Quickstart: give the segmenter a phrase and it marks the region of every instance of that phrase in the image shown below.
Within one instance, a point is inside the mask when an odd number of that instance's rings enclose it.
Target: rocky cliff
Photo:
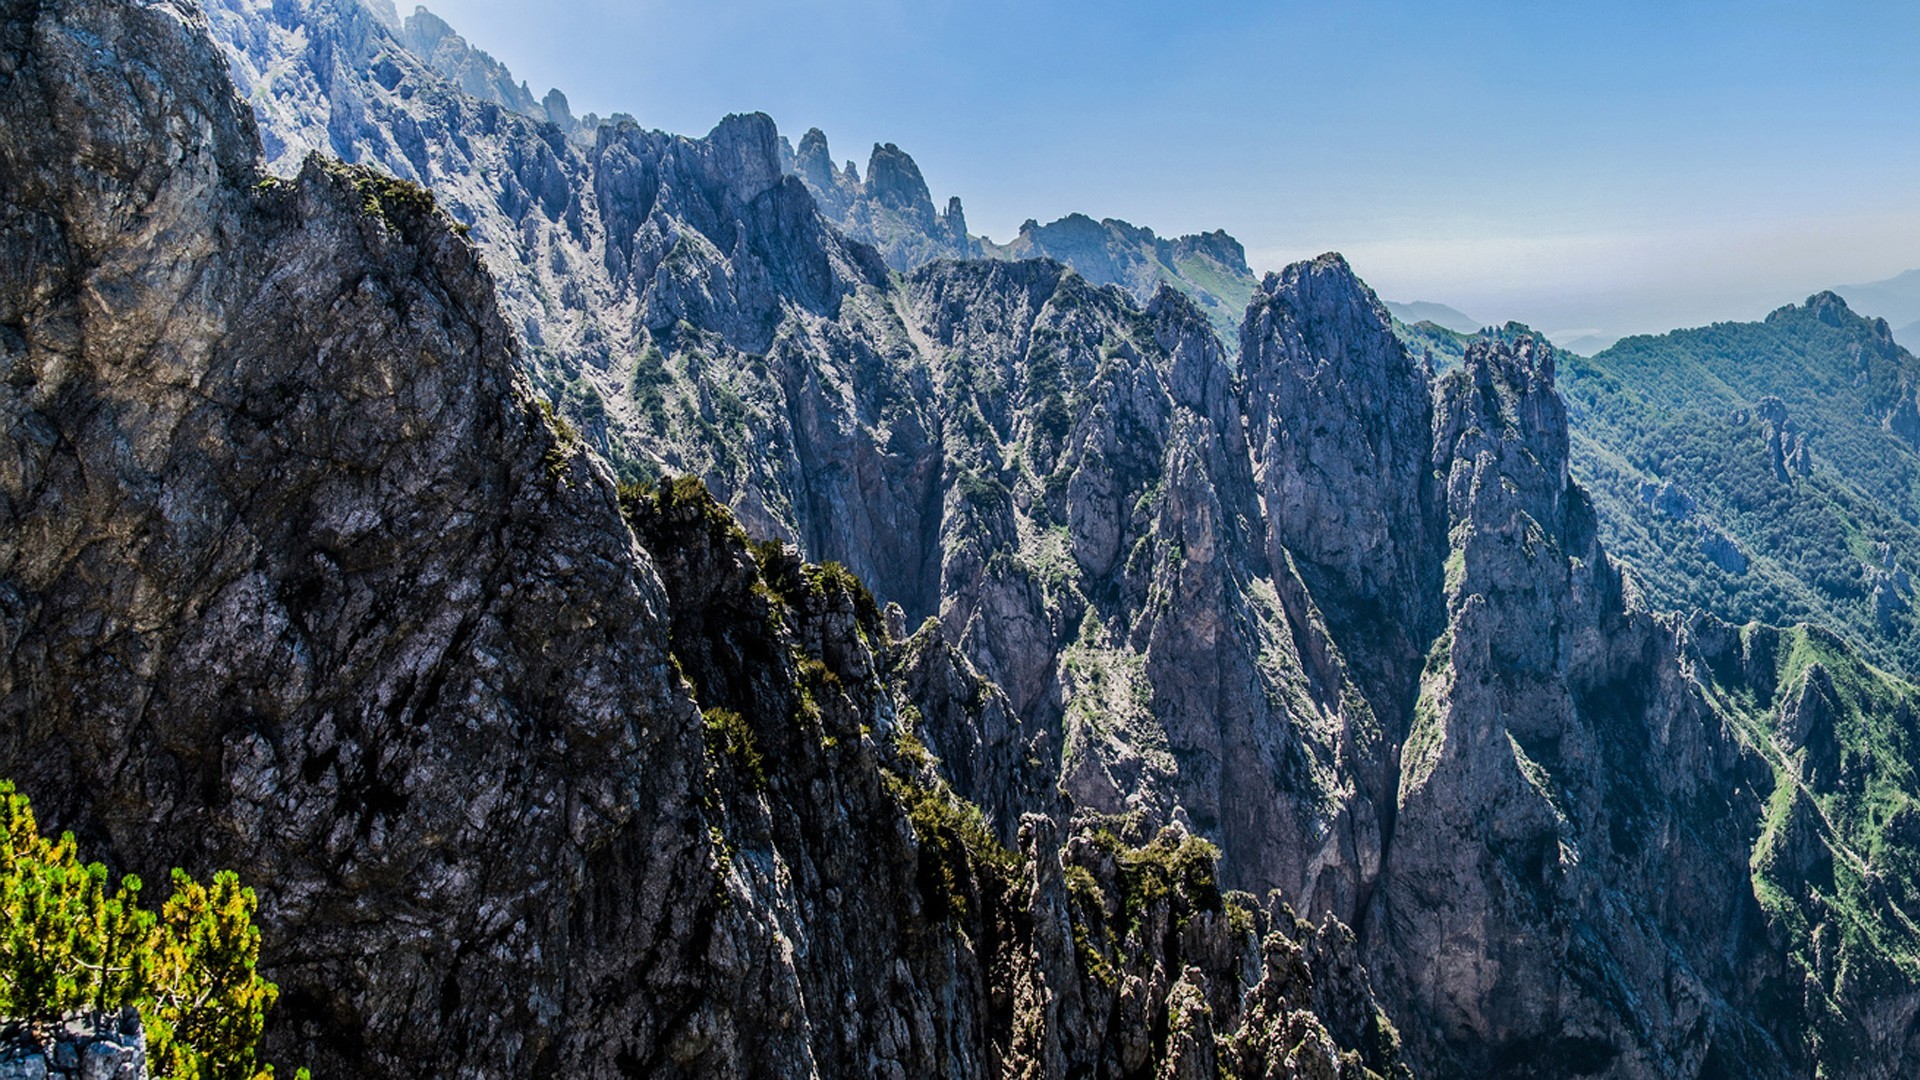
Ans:
[[[623,491],[531,392],[484,266],[427,192],[382,174],[312,158],[293,179],[272,178],[199,14],[170,2],[21,0],[0,21],[0,303],[10,468],[0,477],[0,599],[5,605],[0,763],[57,823],[77,829],[125,869],[232,867],[260,889],[265,967],[283,986],[269,1051],[328,1075],[1269,1075],[1394,1074],[1396,1038],[1370,996],[1349,932],[1219,888],[1209,844],[1140,817],[983,815],[951,791],[928,740],[966,759],[958,737],[1019,721],[933,629],[901,642],[857,580],[748,539],[695,479]]]

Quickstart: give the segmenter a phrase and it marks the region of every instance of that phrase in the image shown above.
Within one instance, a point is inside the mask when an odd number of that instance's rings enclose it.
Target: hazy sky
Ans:
[[[1447,302],[1486,322],[1518,318],[1565,339],[1584,329],[1618,334],[1757,315],[1830,285],[1875,280],[1920,265],[1920,2],[1472,0],[1457,3],[1043,2],[1036,0],[857,0],[809,5],[727,0],[434,0],[429,6],[540,92],[559,85],[579,112],[632,112],[644,125],[699,135],[727,112],[768,111],[790,137],[819,125],[838,159],[865,162],[873,141],[895,141],[917,159],[937,199],[961,195],[972,231],[1005,241],[1028,216],[1047,221],[1073,211],[1128,219],[1166,235],[1222,227],[1244,242],[1256,270],[1339,249],[1384,297]]]

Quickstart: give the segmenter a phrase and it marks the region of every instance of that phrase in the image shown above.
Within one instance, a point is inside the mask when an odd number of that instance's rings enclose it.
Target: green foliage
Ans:
[[[0,782],[0,814],[4,814],[5,848],[0,851],[0,895],[5,920],[0,935],[0,1016],[50,1018],[74,1011],[115,1007],[146,994],[153,977],[154,916],[137,908],[140,879],[130,875],[109,893],[105,866],[80,863],[71,833],[52,842],[40,837],[28,800],[8,782]]]
[[[534,400],[541,417],[554,436],[554,444],[544,452],[542,463],[549,476],[557,480],[564,477],[570,458],[583,441],[577,429],[545,398],[536,396]]]
[[[995,511],[1011,499],[1011,495],[1005,484],[993,475],[977,470],[965,470],[956,477],[956,488],[967,501],[982,511]]]
[[[1241,936],[1256,934],[1258,926],[1257,917],[1258,901],[1252,894],[1242,891],[1234,891],[1223,894],[1223,904],[1232,932]]]
[[[840,563],[830,562],[806,566],[802,573],[809,595],[824,596],[839,593],[847,595],[852,601],[857,618],[864,628],[877,629],[880,622],[880,609],[870,591],[857,576]]]
[[[1871,322],[1817,297],[1810,305],[1780,309],[1760,323],[1725,323],[1663,335],[1628,338],[1590,359],[1562,355],[1559,386],[1568,403],[1575,475],[1591,491],[1603,539],[1611,553],[1635,569],[1655,608],[1704,609],[1732,623],[1816,621],[1836,628],[1878,662],[1920,673],[1920,623],[1909,610],[1910,590],[1890,611],[1877,607],[1872,596],[1889,563],[1911,570],[1920,565],[1920,453],[1887,422],[1899,395],[1920,384],[1920,365]],[[1781,467],[1768,440],[1773,428],[1757,410],[1766,397],[1777,397],[1813,459],[1811,471]]]
[[[428,190],[410,181],[368,170],[356,177],[356,187],[363,195],[363,206],[368,212],[387,217],[393,209],[398,209],[417,214],[431,213],[435,207],[433,196]]]
[[[1068,388],[1061,349],[1057,347],[1036,347],[1029,350],[1026,372],[1026,393],[1031,409],[1031,445],[1035,460],[1042,462],[1051,461],[1061,442],[1071,429],[1072,414],[1067,397]]]
[[[668,422],[665,393],[674,380],[666,365],[665,357],[657,347],[648,345],[636,360],[631,384],[634,402],[656,436],[665,434]]]
[[[152,1060],[159,1075],[210,1080],[244,1080],[272,1072],[257,1065],[255,1049],[263,1029],[266,1014],[278,998],[278,987],[257,974],[260,933],[252,921],[258,901],[230,870],[215,873],[210,886],[203,886],[177,868],[173,873],[174,894],[161,908],[161,942],[156,961],[155,1005],[147,1019]]]
[[[751,727],[738,713],[722,708],[706,709],[703,715],[706,747],[710,755],[729,762],[753,783],[755,790],[764,789],[766,782],[765,763],[760,753]]]
[[[978,807],[954,795],[942,781],[925,782],[883,772],[887,790],[902,803],[920,843],[918,878],[923,897],[936,917],[963,918],[969,913],[969,894],[980,887],[982,877],[1004,880],[1018,865],[1017,856],[1001,845],[988,827]]]
[[[1761,813],[1750,861],[1753,889],[1790,964],[1799,969],[1812,1037],[1824,1059],[1845,1060],[1864,1045],[1853,1004],[1911,985],[1920,974],[1920,696],[1912,686],[1866,664],[1843,640],[1824,630],[1805,626],[1780,631],[1757,625],[1742,629],[1736,649],[1712,664],[1708,695],[1749,750],[1765,761],[1772,775],[1756,791]]]
[[[661,479],[658,483],[642,482],[620,484],[615,491],[624,515],[637,531],[644,533],[648,531],[650,521],[657,517],[676,517],[687,513],[703,522],[715,537],[730,543],[747,544],[747,536],[730,510],[713,497],[699,476],[689,474]]]
[[[208,886],[175,869],[172,894],[157,914],[139,907],[140,880],[129,874],[112,890],[102,863],[81,864],[71,832],[51,841],[41,837],[29,802],[10,782],[0,781],[0,1015],[48,1021],[73,1012],[138,1007],[146,1027],[154,1075],[172,1080],[255,1080],[273,1076],[273,1068],[257,1061],[256,1045],[279,990],[256,971],[261,936],[253,921],[257,897],[229,871],[217,872]]]
[[[1223,903],[1215,872],[1220,850],[1204,839],[1175,829],[1162,829],[1148,844],[1130,847],[1112,827],[1097,829],[1092,835],[1093,842],[1115,856],[1120,870],[1121,909],[1130,922],[1135,923],[1154,903],[1170,902],[1175,929],[1183,928],[1200,911],[1221,911]]]
[[[894,733],[894,749],[913,768],[922,770],[931,769],[938,765],[938,760],[932,753],[918,733],[917,724],[906,723],[903,718],[902,723],[897,726]]]
[[[1070,901],[1075,910],[1071,919],[1076,950],[1086,973],[1104,987],[1113,987],[1117,981],[1117,975],[1106,953],[1107,935],[1099,933],[1105,922],[1105,895],[1098,882],[1089,870],[1077,864],[1069,864],[1064,867],[1064,877]]]

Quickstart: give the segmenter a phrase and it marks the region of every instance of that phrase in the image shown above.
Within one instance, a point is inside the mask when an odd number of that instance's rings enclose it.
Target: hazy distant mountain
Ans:
[[[1395,318],[1410,325],[1422,322],[1431,322],[1438,326],[1464,334],[1471,334],[1490,324],[1471,317],[1448,305],[1425,301],[1406,302],[1384,301],[1386,307]]]
[[[1558,332],[1552,337],[1557,347],[1564,351],[1584,355],[1592,355],[1611,347],[1620,340],[1616,335],[1587,331]]]
[[[1066,264],[1096,284],[1120,286],[1144,303],[1165,283],[1184,291],[1197,302],[1226,343],[1237,342],[1241,322],[1259,281],[1247,264],[1243,246],[1222,230],[1173,238],[1160,238],[1150,229],[1112,218],[1098,220],[1076,213],[1044,226],[1029,218],[1013,241],[991,253],[1015,259],[1050,257]]]
[[[1896,340],[1909,349],[1920,348],[1920,269],[1914,269],[1885,280],[1863,284],[1839,286],[1834,291],[1847,301],[1852,309],[1866,316],[1884,318],[1893,327]]]

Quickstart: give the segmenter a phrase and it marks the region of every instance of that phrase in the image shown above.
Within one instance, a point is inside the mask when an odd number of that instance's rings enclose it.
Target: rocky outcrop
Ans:
[[[145,1035],[138,1012],[130,1007],[119,1013],[73,1016],[58,1024],[36,1026],[15,1024],[0,1031],[0,1080],[146,1080],[149,1074]]]
[[[1821,818],[1815,808],[1843,805],[1839,746],[1863,747],[1910,705],[1829,638],[1781,640],[1760,629],[1653,618],[1639,609],[1625,580],[1597,544],[1594,512],[1567,474],[1568,439],[1550,350],[1525,342],[1476,345],[1436,392],[1434,468],[1445,480],[1450,546],[1446,575],[1447,625],[1430,652],[1403,757],[1395,832],[1365,931],[1414,1060],[1438,1069],[1529,1076],[1544,1059],[1575,1075],[1812,1075],[1826,1062],[1881,1060],[1873,1075],[1897,1075],[1915,1003],[1912,991],[1886,982],[1871,1006],[1834,1007],[1847,991],[1829,989],[1787,1001],[1768,988],[1812,977],[1801,952],[1855,918],[1875,927],[1904,918],[1908,900],[1846,882],[1857,817]],[[1840,664],[1863,680],[1849,707],[1812,657]],[[1864,749],[1850,783],[1871,782]],[[1904,942],[1879,954],[1895,964],[1912,949]],[[1860,1019],[1863,1013],[1898,1015],[1891,1024]],[[1776,875],[1822,885],[1779,886]]]
[[[1362,670],[1378,673],[1384,681],[1366,689],[1382,715],[1393,719],[1410,691],[1426,645],[1436,631],[1434,602],[1445,535],[1429,449],[1434,421],[1428,367],[1410,356],[1390,330],[1390,316],[1337,255],[1269,274],[1248,313],[1241,346],[1245,409],[1260,491],[1269,521],[1269,557],[1278,560],[1290,554],[1347,652]]]
[[[959,197],[951,197],[944,212],[936,210],[930,190],[913,158],[892,143],[874,144],[863,181],[852,160],[842,169],[833,164],[825,134],[815,127],[804,134],[793,158],[793,169],[816,198],[823,214],[851,238],[873,245],[893,270],[910,271],[936,259],[977,257],[985,251],[982,242],[968,235]]]
[[[688,788],[700,745],[698,716],[677,692],[659,626],[665,597],[618,515],[600,469],[550,431],[521,376],[485,270],[420,189],[314,160],[291,182],[265,178],[252,132],[199,21],[166,4],[37,4],[8,13],[4,223],[12,270],[0,280],[12,375],[2,408],[14,443],[0,544],[6,606],[4,766],[56,821],[103,842],[120,865],[156,880],[170,865],[234,867],[261,890],[266,951],[283,990],[277,1045],[327,1071],[398,1074],[420,1060],[527,1066],[593,1026],[583,1017],[562,1025],[573,901],[598,886],[592,854],[644,831],[629,880],[697,881],[710,856]],[[661,890],[628,926],[635,940],[677,941],[674,892]]]
[[[1773,472],[1778,480],[1784,483],[1812,474],[1812,461],[1805,435],[1789,416],[1785,403],[1777,397],[1767,396],[1756,403],[1753,412],[1758,421],[1763,425],[1764,437]]]
[[[563,95],[552,109],[536,100],[524,82],[515,82],[507,69],[490,55],[473,47],[447,23],[423,7],[418,8],[400,24],[400,41],[413,53],[466,94],[536,118],[544,118],[556,122],[568,115]]]

